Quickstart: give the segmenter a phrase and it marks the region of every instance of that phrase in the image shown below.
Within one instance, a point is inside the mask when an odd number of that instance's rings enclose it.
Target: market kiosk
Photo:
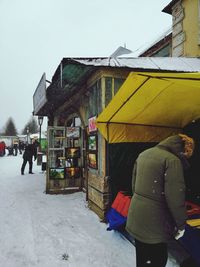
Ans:
[[[112,198],[114,200],[120,190],[131,194],[131,180],[133,164],[139,153],[145,149],[155,145],[162,140],[171,135],[183,132],[191,136],[195,139],[196,145],[195,153],[191,159],[191,166],[190,170],[186,175],[186,182],[187,192],[186,196],[188,211],[188,219],[200,219],[200,124],[198,119],[200,118],[200,73],[152,73],[132,72],[109,104],[98,117],[96,123],[99,130],[107,141],[108,145],[107,147],[108,167],[110,179]],[[177,258],[186,257],[186,254],[190,254],[200,266],[200,257],[198,251],[200,244],[200,226],[197,221],[188,223],[185,236],[180,240],[179,245],[172,249],[172,254]],[[181,253],[177,252],[180,248]]]

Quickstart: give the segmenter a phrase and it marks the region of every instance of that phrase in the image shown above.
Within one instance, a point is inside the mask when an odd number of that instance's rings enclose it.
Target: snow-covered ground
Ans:
[[[31,266],[43,267],[132,267],[136,266],[135,261],[135,251],[134,246],[119,233],[114,231],[106,231],[108,226],[100,221],[97,215],[88,208],[85,199],[85,194],[81,192],[67,195],[49,195],[45,193],[45,174],[41,172],[41,166],[37,166],[34,161],[33,171],[35,174],[28,174],[28,166],[26,166],[25,175],[20,175],[20,170],[22,162],[22,155],[16,156],[8,156],[0,157],[0,219],[0,267],[33,267]],[[167,267],[176,266],[172,262],[168,261]]]

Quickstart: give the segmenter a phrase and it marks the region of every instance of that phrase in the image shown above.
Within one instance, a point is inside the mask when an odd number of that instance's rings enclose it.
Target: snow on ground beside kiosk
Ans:
[[[41,172],[41,167],[34,162],[33,170],[35,174],[27,174],[28,166],[26,166],[24,177],[20,174],[20,170],[22,162],[22,156],[8,156],[0,157],[0,167],[1,171],[0,180],[1,187],[0,200],[0,245],[1,249],[0,258],[0,266],[7,267],[79,267],[98,267],[102,266],[107,267],[135,267],[135,251],[134,246],[119,233],[114,231],[106,231],[107,225],[100,222],[98,216],[88,208],[85,199],[85,194],[81,192],[67,195],[49,195],[45,193],[45,174]],[[168,261],[167,267],[176,266],[172,262]]]

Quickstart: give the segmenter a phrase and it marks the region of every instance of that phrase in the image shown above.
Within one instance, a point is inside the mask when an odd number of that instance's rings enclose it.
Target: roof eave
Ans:
[[[162,11],[162,12],[172,15],[172,7],[180,0],[172,0]]]

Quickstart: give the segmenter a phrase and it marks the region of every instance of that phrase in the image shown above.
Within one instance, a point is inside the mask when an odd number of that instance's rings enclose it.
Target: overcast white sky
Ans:
[[[19,132],[22,130],[31,117],[33,109],[33,95],[39,81],[43,73],[46,72],[46,78],[50,80],[63,57],[88,57],[109,56],[120,46],[124,46],[133,51],[145,48],[166,31],[172,25],[172,17],[161,10],[172,1],[168,0],[96,0],[9,0],[0,0],[0,96],[0,130],[4,127],[9,117],[12,117]]]

